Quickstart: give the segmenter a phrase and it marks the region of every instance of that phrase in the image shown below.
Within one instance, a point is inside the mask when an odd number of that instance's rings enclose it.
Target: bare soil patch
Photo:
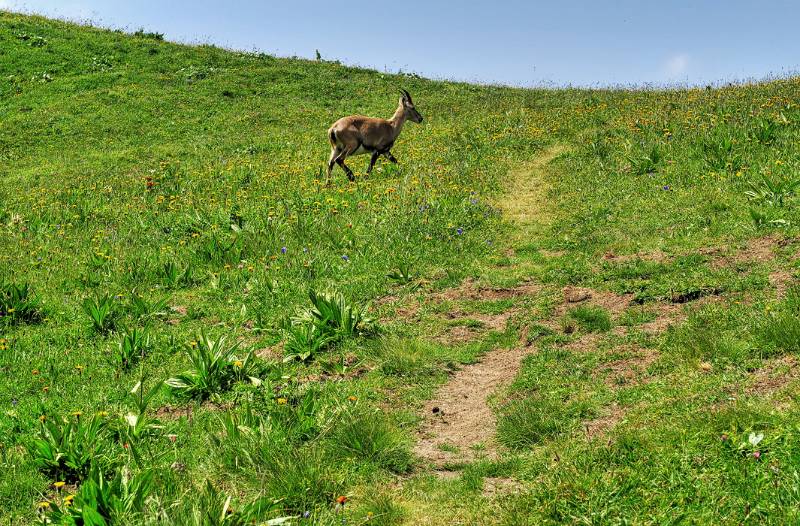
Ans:
[[[439,301],[461,301],[465,300],[488,301],[494,301],[535,295],[541,291],[541,285],[531,282],[525,282],[513,287],[501,288],[496,288],[481,286],[477,281],[472,278],[467,278],[457,287],[449,289],[443,291],[432,295],[433,299]]]
[[[621,385],[630,385],[635,384],[648,367],[657,360],[660,355],[658,351],[654,349],[647,349],[637,348],[635,349],[628,349],[634,352],[633,356],[626,358],[603,364],[601,368],[598,372],[602,372],[606,373],[605,382],[612,388]]]
[[[619,295],[611,292],[603,291],[597,291],[592,289],[579,287],[567,286],[562,290],[564,297],[564,302],[559,308],[556,314],[562,315],[575,304],[586,302],[601,307],[609,312],[612,316],[619,316],[630,305],[633,298],[632,294]]]
[[[159,408],[153,413],[153,417],[159,420],[176,420],[185,417],[189,420],[191,420],[193,415],[193,405],[187,405],[175,407],[170,405],[166,405]]]
[[[503,477],[486,477],[483,481],[482,495],[487,498],[495,498],[507,495],[518,493],[522,491],[525,486],[519,481],[511,478]]]
[[[441,387],[434,397],[424,405],[424,421],[419,431],[420,436],[414,452],[423,459],[439,467],[449,464],[471,461],[479,457],[496,457],[497,447],[495,439],[496,416],[486,400],[490,394],[511,384],[518,372],[522,361],[528,350],[516,348],[495,350],[483,356],[480,362],[466,366],[456,372],[448,383]]]
[[[611,251],[606,252],[603,256],[603,260],[613,263],[617,263],[620,264],[632,261],[644,261],[661,263],[672,259],[673,257],[659,250],[651,252],[638,252],[634,254],[618,255]]]
[[[584,422],[583,426],[588,439],[593,439],[602,436],[618,424],[624,418],[626,411],[615,403],[603,409],[604,413],[600,416],[589,421]]]
[[[785,270],[778,270],[769,274],[769,282],[775,289],[777,298],[780,299],[784,297],[787,291],[796,281],[792,272]]]
[[[794,355],[785,355],[767,362],[765,366],[753,372],[750,376],[751,379],[746,390],[747,394],[762,396],[770,395],[783,389],[796,379],[800,377],[800,364]]]
[[[723,254],[728,247],[714,247],[700,252],[705,254],[715,256],[711,263],[711,268],[722,268],[734,266],[739,264],[758,263],[768,262],[775,258],[775,249],[786,244],[786,240],[782,237],[776,234],[771,234],[766,236],[750,239],[743,248],[736,250],[731,254]]]

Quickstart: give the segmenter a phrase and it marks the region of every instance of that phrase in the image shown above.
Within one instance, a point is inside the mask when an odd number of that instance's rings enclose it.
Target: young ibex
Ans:
[[[353,173],[344,163],[345,159],[353,155],[371,153],[371,159],[366,173],[369,175],[379,156],[383,155],[393,163],[398,163],[390,151],[401,131],[406,119],[420,124],[424,120],[416,109],[409,93],[405,90],[401,90],[402,96],[399,102],[399,106],[390,120],[355,115],[342,118],[335,122],[328,131],[328,135],[332,149],[327,169],[326,185],[330,183],[330,177],[334,164],[338,164],[345,172],[350,182],[355,180]]]

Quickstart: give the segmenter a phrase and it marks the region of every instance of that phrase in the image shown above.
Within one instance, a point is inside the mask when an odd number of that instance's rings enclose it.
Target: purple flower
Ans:
[[[463,234],[463,230],[462,228],[458,228],[456,231],[458,235],[462,235]]]
[[[349,261],[349,257],[346,255],[342,255],[342,260],[345,261]]]
[[[304,511],[303,514],[303,518],[309,518],[310,516],[310,511]]]
[[[286,248],[285,246],[281,248],[281,252],[282,254],[286,254],[287,252],[287,246]]]
[[[662,189],[665,191],[669,191],[671,189],[669,185],[664,185]]]

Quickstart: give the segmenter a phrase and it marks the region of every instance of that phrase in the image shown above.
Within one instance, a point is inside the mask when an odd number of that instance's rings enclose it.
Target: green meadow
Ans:
[[[800,208],[800,78],[783,78],[742,85],[686,89],[520,89],[432,80],[312,61],[165,42],[158,33],[113,31],[0,11],[0,524],[372,525],[705,524],[790,524],[800,522],[800,257]],[[349,158],[354,184],[336,167],[330,187],[325,185],[329,125],[346,114],[391,117],[402,87],[410,92],[425,122],[407,123],[393,150],[398,165],[381,160],[366,179],[367,156]],[[472,442],[447,431],[460,418],[451,403],[468,415],[486,410]],[[520,358],[494,377],[493,352]],[[456,396],[461,385],[482,385],[487,391]]]

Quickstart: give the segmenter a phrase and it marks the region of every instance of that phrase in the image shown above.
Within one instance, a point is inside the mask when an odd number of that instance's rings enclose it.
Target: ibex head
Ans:
[[[409,92],[404,89],[400,89],[401,93],[400,105],[402,106],[406,118],[416,123],[421,123],[424,119],[416,109],[413,102]]]

